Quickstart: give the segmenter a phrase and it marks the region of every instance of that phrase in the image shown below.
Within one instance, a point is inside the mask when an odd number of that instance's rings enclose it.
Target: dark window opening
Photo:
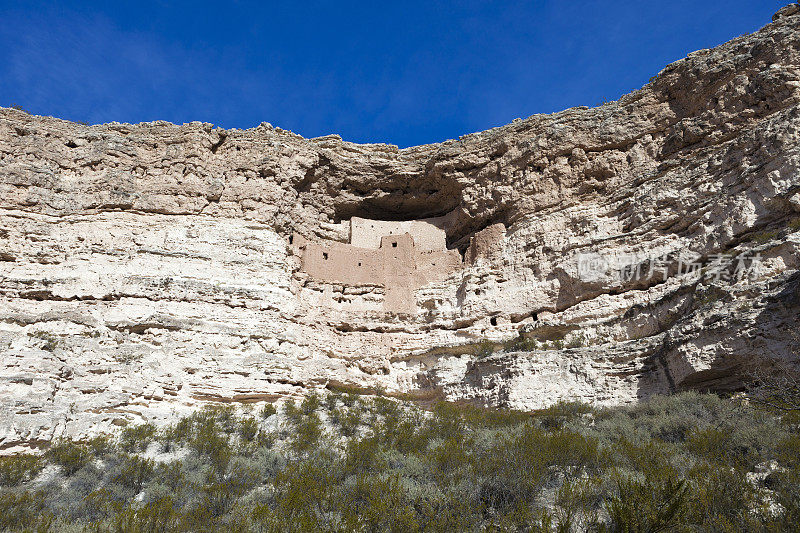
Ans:
[[[326,260],[328,259],[328,254],[327,252],[323,252],[323,259]]]
[[[289,238],[289,244],[293,244],[293,235],[290,235]]]
[[[534,321],[538,320],[538,316],[536,312],[532,313],[532,318]]]
[[[397,242],[392,242],[392,247],[397,247]]]
[[[491,317],[490,320],[490,324],[493,326],[497,326],[498,320],[497,322],[497,317]]]
[[[361,261],[360,263],[359,261],[358,266],[361,267],[362,265]]]

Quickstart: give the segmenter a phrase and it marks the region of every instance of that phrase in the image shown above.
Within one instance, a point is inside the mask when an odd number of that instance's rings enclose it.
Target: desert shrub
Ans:
[[[231,405],[221,405],[204,409],[207,419],[214,419],[219,428],[227,434],[232,434],[236,432],[238,428],[238,420],[236,414],[236,408]]]
[[[189,442],[189,447],[209,461],[211,467],[218,470],[224,470],[227,466],[232,454],[230,442],[226,432],[221,430],[214,418],[208,418],[198,422],[194,429],[192,438]]]
[[[153,477],[155,470],[155,465],[153,460],[139,457],[135,455],[125,457],[120,464],[116,473],[113,478],[113,482],[117,483],[138,493],[141,491],[145,483]]]
[[[123,450],[128,453],[140,452],[145,450],[150,442],[152,442],[156,433],[156,427],[152,424],[137,424],[139,425],[130,426],[123,429],[120,435],[120,445]]]
[[[750,235],[750,239],[755,242],[759,244],[763,244],[769,242],[778,237],[781,233],[781,229],[777,229],[773,230],[765,230],[753,233]]]
[[[374,397],[367,405],[368,408],[376,413],[380,416],[387,418],[392,418],[396,419],[400,411],[398,402],[389,398],[381,397]]]
[[[466,423],[463,415],[464,411],[462,407],[452,403],[446,402],[438,402],[433,408],[432,415],[425,422],[423,429],[429,439],[436,438],[441,439],[456,438],[465,438]]]
[[[570,422],[581,419],[585,415],[587,415],[593,412],[591,406],[581,402],[571,402],[561,400],[549,407],[534,412],[534,416],[539,422],[543,428],[551,430],[559,430],[563,428]]]
[[[85,442],[95,457],[100,457],[114,451],[114,445],[113,438],[108,435],[102,435],[90,439]]]
[[[239,435],[242,440],[246,442],[250,442],[254,440],[258,433],[259,429],[259,425],[256,419],[251,417],[248,417],[240,420]]]
[[[726,463],[731,462],[737,458],[731,457],[730,450],[732,437],[731,432],[712,427],[708,427],[703,429],[696,429],[692,432],[687,440],[687,446],[688,450],[695,454],[704,458],[709,461],[717,463]]]
[[[329,392],[325,397],[323,402],[326,410],[331,413],[338,405],[341,401],[342,397],[342,392]]]
[[[363,414],[362,410],[356,407],[352,407],[348,409],[335,409],[331,414],[331,418],[334,423],[338,424],[340,432],[347,437],[352,437],[357,433],[362,423]]]
[[[256,468],[236,460],[231,463],[229,470],[224,473],[217,470],[209,470],[200,492],[197,503],[188,514],[189,523],[201,524],[207,519],[216,519],[229,512],[237,500],[258,484],[261,479],[260,473]]]
[[[179,514],[175,511],[173,500],[167,496],[140,506],[131,504],[119,511],[111,518],[108,529],[118,533],[158,533],[177,530],[179,522]]]
[[[315,414],[303,417],[299,422],[294,424],[294,433],[291,439],[291,448],[296,452],[301,453],[310,451],[319,441],[323,433],[322,424],[320,418]]]
[[[48,332],[44,331],[36,331],[28,334],[30,337],[42,340],[44,342],[41,347],[46,351],[53,352],[58,348],[59,342],[57,338],[52,334]]]
[[[42,468],[43,464],[37,456],[29,454],[20,454],[8,456],[0,456],[0,486],[15,486],[30,480],[36,476]]]
[[[258,416],[237,417],[234,410],[220,407],[201,410],[145,438],[183,443],[179,460],[160,464],[125,450],[143,450],[135,426],[122,431],[125,437],[82,442],[56,441],[40,459],[0,459],[0,474],[18,488],[0,489],[0,514],[13,524],[45,524],[54,515],[72,530],[107,531],[613,531],[779,531],[796,529],[800,514],[800,439],[797,426],[780,416],[716,396],[688,393],[652,399],[630,407],[598,409],[566,401],[532,413],[485,409],[468,404],[438,403],[426,410],[388,398],[320,399],[316,405],[290,407],[283,433],[264,433]],[[31,501],[26,484],[46,463],[61,465],[63,474],[37,480],[39,502]],[[330,422],[330,440],[318,411],[324,404]],[[758,463],[762,475],[750,475]]]
[[[675,530],[684,520],[687,510],[687,495],[688,489],[684,480],[671,478],[661,479],[652,479],[647,477],[642,481],[631,479],[622,479],[618,481],[618,493],[607,500],[606,510],[610,518],[610,525],[603,524],[600,531],[649,532]]]
[[[462,439],[451,437],[442,441],[431,449],[426,452],[425,457],[428,463],[431,467],[431,473],[435,481],[440,484],[452,484],[457,482],[465,476],[473,461],[473,457],[471,453],[472,444],[469,439]]]
[[[253,453],[247,456],[240,456],[236,458],[236,463],[249,468],[258,473],[259,480],[272,480],[287,465],[287,458],[285,454],[272,449],[262,448],[257,448]]]
[[[586,477],[572,480],[568,479],[559,487],[556,493],[552,517],[558,531],[589,531],[597,529],[600,523],[599,518],[605,491],[603,480],[597,477]]]
[[[394,448],[403,453],[411,453],[416,450],[421,450],[426,448],[428,441],[424,433],[416,430],[424,423],[421,418],[413,414],[404,414],[398,413],[396,417],[392,416],[386,417],[374,426],[374,430],[375,438],[384,446]]]
[[[668,477],[680,478],[680,473],[671,462],[673,451],[667,444],[658,441],[648,440],[641,442],[631,442],[623,438],[611,448],[614,464],[622,470],[632,473],[640,473],[652,479],[658,479]]]
[[[347,504],[341,506],[343,523],[348,530],[409,532],[420,530],[414,507],[407,502],[404,491],[397,476],[382,477],[373,475],[361,474],[353,477],[352,482],[345,485],[336,497]]]
[[[779,470],[767,478],[768,485],[770,489],[774,490],[775,498],[776,503],[782,507],[783,513],[776,520],[775,529],[781,531],[789,531],[800,522],[800,468],[797,463],[800,456],[795,455],[789,461],[789,467]]]
[[[155,464],[152,477],[155,482],[164,486],[174,493],[178,492],[186,485],[186,477],[184,473],[184,464],[180,461],[174,461],[172,462],[160,462]]]
[[[323,460],[313,459],[312,460],[291,464],[277,475],[275,482],[274,507],[271,513],[263,513],[267,526],[275,526],[274,520],[278,520],[283,530],[301,532],[327,530],[325,516],[333,509],[332,500],[337,482],[332,463]]]
[[[456,411],[461,419],[468,427],[495,428],[503,428],[523,424],[531,419],[531,414],[510,409],[499,409],[479,407],[468,404],[460,405],[444,403],[442,403],[454,412],[445,414],[446,417],[450,417],[455,416]]]
[[[90,522],[89,530],[99,528],[99,522],[122,509],[125,506],[119,500],[118,496],[113,491],[106,487],[96,488],[85,495],[81,500],[82,508],[80,511],[81,518]]]
[[[503,343],[503,352],[531,352],[536,350],[538,346],[538,343],[536,339],[529,339],[521,336],[508,340]]]
[[[46,457],[53,462],[61,467],[66,475],[69,476],[86,466],[92,459],[92,454],[90,449],[86,444],[65,440],[61,440],[56,442],[46,451]]]
[[[171,448],[173,444],[183,444],[187,443],[191,440],[193,432],[193,420],[190,418],[182,418],[173,424],[163,428],[160,435],[160,440],[163,446],[167,451]]]
[[[729,467],[701,464],[687,472],[686,522],[704,530],[717,531],[751,531],[760,529],[756,523],[757,517],[753,513],[757,505],[758,496],[754,486],[748,482],[743,472]]]
[[[554,462],[570,463],[562,457],[568,457],[570,449],[559,450],[555,447],[566,444],[552,439],[552,435],[536,427],[525,426],[519,435],[511,435],[499,438],[489,447],[475,463],[475,468],[482,482],[479,486],[480,499],[483,505],[497,509],[503,512],[522,512],[533,503],[544,486],[556,473],[551,467]]]
[[[283,407],[283,413],[285,417],[290,423],[294,424],[298,423],[301,419],[302,415],[301,411],[296,404],[293,399],[289,399],[284,402]]]
[[[349,392],[342,394],[341,399],[342,403],[347,407],[353,407],[358,400],[358,396]]]
[[[474,356],[478,359],[484,359],[494,354],[495,348],[495,344],[487,340],[484,340],[474,346],[473,351]]]
[[[274,405],[268,403],[260,410],[260,415],[262,419],[266,419],[277,413],[277,410]]]
[[[342,472],[344,476],[383,471],[386,467],[386,462],[381,456],[381,447],[379,441],[374,438],[352,439],[347,442],[345,449],[344,457],[342,461]]]
[[[48,531],[54,519],[53,515],[44,508],[44,494],[26,492],[21,493],[9,492],[0,493],[0,531],[22,530],[27,531]]]
[[[585,346],[590,342],[587,336],[584,332],[578,332],[570,337],[569,341],[567,341],[566,346],[568,348],[577,348]]]
[[[303,400],[300,407],[301,412],[305,415],[309,415],[317,411],[321,405],[321,401],[319,395],[316,393],[309,393]]]

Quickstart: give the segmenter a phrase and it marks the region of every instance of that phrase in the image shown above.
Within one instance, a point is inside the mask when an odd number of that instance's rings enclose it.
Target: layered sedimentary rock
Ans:
[[[575,108],[551,115],[539,115],[444,143],[408,148],[347,143],[336,136],[308,139],[266,124],[250,130],[225,130],[199,122],[179,126],[167,123],[84,125],[0,109],[0,447],[9,451],[61,436],[87,434],[142,420],[162,421],[210,401],[265,402],[336,382],[529,410],[566,398],[611,404],[687,388],[737,390],[755,368],[798,364],[800,213],[800,12],[792,4],[760,31],[670,64],[644,88],[597,108]],[[309,253],[329,254],[330,267],[312,262]],[[376,223],[376,232],[353,233],[353,228]],[[482,341],[496,342],[498,350],[475,349]],[[356,272],[359,257],[369,273]],[[524,341],[498,346],[521,335]]]

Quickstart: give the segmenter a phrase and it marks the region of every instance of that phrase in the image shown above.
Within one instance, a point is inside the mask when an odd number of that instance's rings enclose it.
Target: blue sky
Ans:
[[[594,106],[638,88],[669,63],[696,49],[708,48],[762,27],[787,0],[576,1],[485,2],[468,0],[448,2],[228,2],[49,2],[3,0],[0,10],[0,106],[20,105],[30,112],[86,122],[137,122],[161,119],[177,123],[199,120],[225,127],[249,128],[265,121],[308,137],[337,133],[354,142],[387,142],[404,146],[435,142],[500,125],[536,113],[548,113],[578,105]]]

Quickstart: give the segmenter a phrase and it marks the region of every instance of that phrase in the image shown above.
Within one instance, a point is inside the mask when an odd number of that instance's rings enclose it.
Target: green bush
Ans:
[[[685,474],[688,481],[687,504],[687,513],[686,522],[708,531],[756,531],[762,528],[763,524],[759,524],[759,517],[752,512],[758,510],[760,498],[754,486],[746,480],[744,472],[727,466],[719,465],[700,464]]]
[[[536,351],[538,347],[538,343],[536,339],[528,339],[521,335],[503,343],[503,351],[508,353],[511,352],[529,352]]]
[[[570,402],[562,400],[547,408],[534,412],[535,419],[539,421],[543,428],[553,430],[560,430],[569,423],[580,419],[589,414],[593,413],[591,406],[581,402]]]
[[[44,494],[26,492],[19,493],[9,492],[0,493],[0,531],[33,531],[42,532],[49,531],[54,520],[52,513],[45,509]]]
[[[342,404],[347,407],[353,407],[358,400],[358,395],[350,393],[344,393],[341,397]]]
[[[485,340],[477,344],[474,348],[474,354],[477,359],[481,359],[486,358],[494,354],[495,348],[495,344],[489,341]]]
[[[357,433],[362,423],[363,414],[362,410],[356,407],[352,407],[348,409],[342,409],[338,408],[333,410],[331,414],[331,420],[340,427],[338,428],[342,434],[347,437],[352,437]]]
[[[577,348],[585,346],[589,343],[589,339],[584,332],[578,332],[570,337],[569,341],[567,341],[566,346],[568,348]]]
[[[386,462],[381,456],[382,450],[379,441],[375,438],[365,438],[360,440],[354,439],[347,442],[345,449],[344,457],[342,461],[342,474],[346,476],[374,472],[380,472],[386,468]]]
[[[268,403],[260,410],[260,415],[262,419],[266,419],[277,413],[277,410],[274,405]]]
[[[330,392],[325,396],[324,401],[325,408],[329,413],[333,411],[338,405],[342,399],[342,393],[338,392]]]
[[[178,530],[179,516],[175,511],[172,499],[168,497],[164,497],[141,506],[130,504],[115,514],[110,521],[110,530],[120,533],[158,533]]]
[[[128,456],[123,459],[113,479],[114,482],[133,490],[138,494],[143,488],[146,482],[154,476],[155,468],[154,460],[141,458],[137,456]]]
[[[86,444],[67,440],[61,440],[56,442],[46,451],[46,457],[54,463],[60,466],[68,477],[87,465],[93,459],[91,450]]]
[[[144,451],[153,440],[156,433],[156,427],[152,424],[137,424],[139,425],[130,426],[123,429],[120,435],[120,445],[125,452],[130,453]]]
[[[283,407],[283,413],[286,419],[291,423],[295,424],[299,422],[302,417],[302,412],[297,406],[293,399],[289,399],[284,402]]]
[[[304,417],[294,425],[294,434],[291,441],[291,448],[296,452],[301,453],[310,451],[316,446],[323,434],[322,424],[319,418],[315,413]]]
[[[46,351],[53,352],[58,348],[59,342],[57,338],[52,334],[48,332],[44,331],[36,331],[28,334],[31,338],[35,338],[44,341],[42,349]]]
[[[309,415],[317,411],[321,405],[321,401],[319,395],[315,393],[311,393],[306,396],[301,404],[300,409],[303,415]]]
[[[99,457],[113,451],[114,447],[113,437],[107,435],[95,437],[86,441],[86,443],[94,456]]]
[[[243,419],[240,421],[239,434],[241,439],[246,442],[250,442],[254,440],[258,433],[259,429],[259,425],[256,419],[249,417]]]
[[[618,493],[607,500],[606,510],[610,518],[610,524],[601,526],[601,531],[648,532],[668,531],[676,529],[683,523],[687,510],[688,488],[684,480],[668,478],[663,480],[654,480],[647,478],[643,481],[623,479],[618,481]]]
[[[27,454],[19,454],[8,456],[0,456],[0,486],[16,486],[23,482],[28,481],[35,477],[43,467],[42,463],[38,456]]]
[[[264,433],[259,416],[239,416],[228,406],[203,409],[156,433],[131,426],[115,439],[105,437],[84,442],[56,441],[42,457],[22,456],[0,459],[0,530],[53,529],[101,531],[647,531],[783,531],[796,529],[800,516],[800,427],[789,418],[716,396],[692,393],[656,398],[628,407],[597,409],[577,402],[562,402],[532,413],[485,409],[467,404],[425,402],[430,411],[389,398],[341,397],[335,394],[289,406],[283,432]],[[143,441],[181,443],[167,462],[159,463],[142,456]],[[62,466],[35,482],[31,480],[41,468],[51,464]],[[329,425],[318,411],[324,404]],[[748,476],[757,466],[764,475]]]

